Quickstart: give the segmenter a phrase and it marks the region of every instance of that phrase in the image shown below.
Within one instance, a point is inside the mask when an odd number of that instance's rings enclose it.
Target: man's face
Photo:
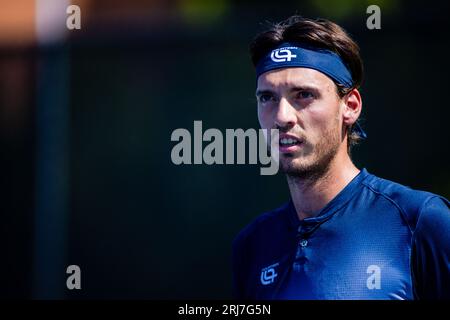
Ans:
[[[289,175],[300,177],[307,177],[318,173],[326,169],[342,145],[343,141],[342,110],[342,101],[337,94],[335,85],[330,78],[318,71],[306,68],[287,68],[270,71],[259,76],[257,84],[258,118],[262,129],[279,129],[280,170]]]

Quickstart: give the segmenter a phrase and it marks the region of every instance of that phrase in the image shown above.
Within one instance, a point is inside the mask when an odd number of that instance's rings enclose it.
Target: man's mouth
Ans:
[[[280,145],[283,146],[288,146],[295,145],[301,143],[298,140],[290,138],[283,138],[281,139],[280,140]]]
[[[284,153],[285,152],[293,152],[300,148],[302,141],[294,136],[284,134],[280,136],[279,141],[279,146],[280,152]]]

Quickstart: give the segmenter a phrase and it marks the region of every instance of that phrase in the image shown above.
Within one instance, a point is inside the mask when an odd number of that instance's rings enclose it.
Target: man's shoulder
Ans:
[[[291,204],[289,201],[281,206],[273,210],[267,211],[259,215],[255,218],[240,231],[234,240],[235,245],[240,243],[251,238],[265,235],[267,236],[272,233],[280,231],[280,229],[284,229],[289,223],[288,211]]]
[[[373,193],[389,202],[393,206],[397,208],[404,217],[411,229],[414,230],[420,215],[424,208],[432,201],[439,201],[448,204],[448,200],[441,196],[428,191],[418,190],[402,184],[370,174],[362,183]]]

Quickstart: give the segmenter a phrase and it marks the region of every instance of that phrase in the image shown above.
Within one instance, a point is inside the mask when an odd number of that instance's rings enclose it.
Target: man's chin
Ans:
[[[304,173],[310,170],[311,166],[306,163],[305,159],[292,158],[286,157],[284,157],[280,159],[280,171],[284,173],[289,175],[292,174],[300,173]]]
[[[290,177],[298,179],[309,179],[315,179],[321,176],[326,170],[328,166],[329,162],[322,162],[312,159],[299,158],[293,159],[283,158],[280,162],[280,171]]]

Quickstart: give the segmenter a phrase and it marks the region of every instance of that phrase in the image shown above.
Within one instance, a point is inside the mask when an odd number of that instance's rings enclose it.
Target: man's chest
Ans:
[[[252,269],[250,283],[250,294],[259,299],[408,299],[412,297],[411,291],[410,260],[410,233],[406,225],[400,222],[382,223],[378,221],[369,221],[350,224],[337,219],[324,223],[311,234],[304,234],[298,233],[280,242],[278,248],[270,238],[260,244],[258,258]]]

